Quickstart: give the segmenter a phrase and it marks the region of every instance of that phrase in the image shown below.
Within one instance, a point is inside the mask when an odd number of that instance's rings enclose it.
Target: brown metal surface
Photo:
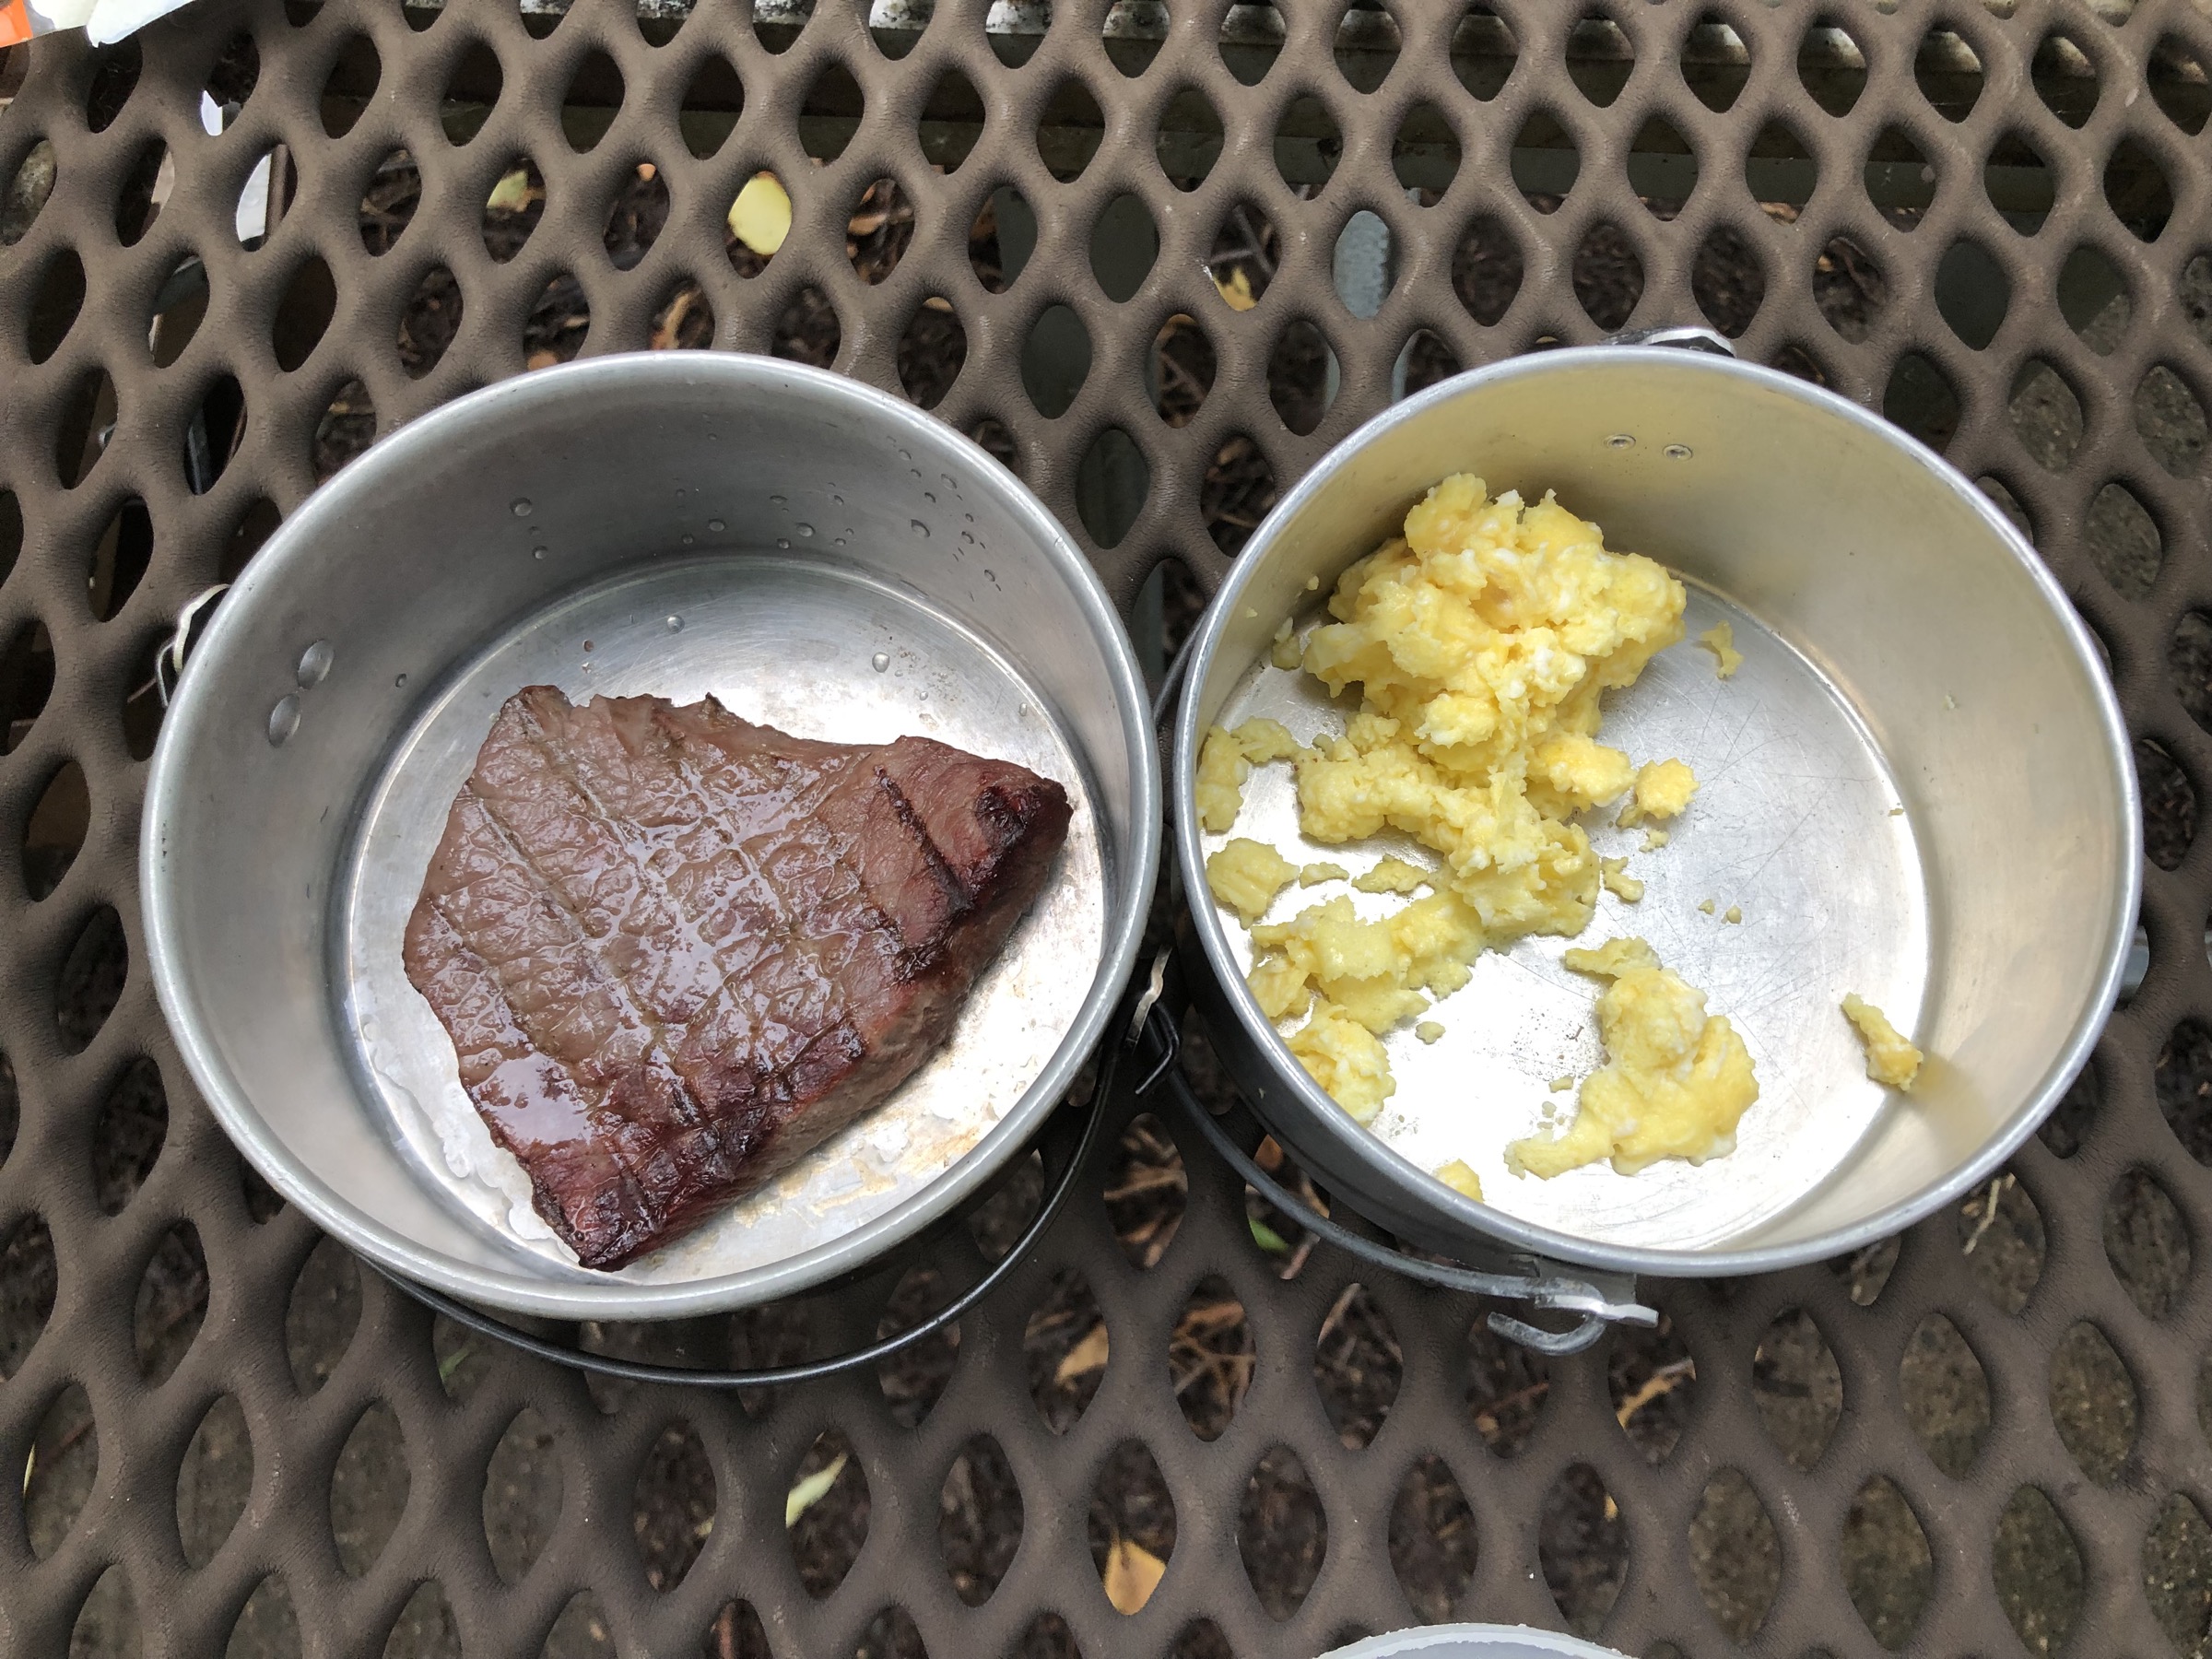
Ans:
[[[2189,1],[1791,6],[1496,0],[1495,12],[1403,0],[1385,14],[1326,4],[1149,6],[1080,0],[987,13],[983,0],[881,7],[874,38],[853,0],[763,14],[580,0],[564,15],[488,1],[407,12],[388,0],[200,0],[120,53],[41,41],[0,134],[0,1648],[28,1656],[110,1651],[128,1599],[147,1656],[277,1653],[406,1653],[750,1652],[749,1603],[774,1653],[1061,1652],[1032,1623],[1049,1610],[1084,1653],[1297,1654],[1426,1615],[1579,1624],[1630,1653],[2202,1653],[2212,1601],[2212,1460],[2199,1368],[2212,1335],[2212,1288],[2190,1254],[2212,1231],[2212,981],[2205,946],[2212,849],[2194,845],[2194,780],[2212,780],[2212,591],[2203,451],[2212,366],[2212,181],[2203,135],[2212,23]],[[236,565],[363,438],[548,354],[648,343],[820,351],[830,310],[838,368],[1011,435],[1018,469],[1080,535],[1124,607],[1164,557],[1210,586],[1253,512],[1387,398],[1407,340],[1413,378],[1618,326],[1711,318],[1750,357],[1816,375],[1913,425],[2014,503],[2110,652],[2158,810],[2144,905],[2150,966],[2070,1105],[1991,1194],[1907,1235],[1895,1256],[1747,1283],[1653,1287],[1674,1335],[1535,1368],[1469,1339],[1480,1309],[1395,1282],[1369,1288],[1403,1366],[1371,1443],[1325,1413],[1349,1273],[1318,1251],[1288,1280],[1220,1169],[1194,1156],[1181,1228],[1147,1267],[1114,1241],[1129,1171],[1111,1141],[1039,1254],[963,1325],[948,1383],[918,1424],[866,1372],[753,1405],[651,1389],[610,1394],[512,1353],[465,1348],[373,1275],[349,1293],[306,1224],[255,1195],[180,1070],[142,970],[134,868],[153,650],[179,604]],[[865,1546],[832,1590],[785,1494],[826,1429],[865,1472]],[[1194,1383],[1192,1300],[1241,1302],[1254,1357],[1232,1422],[1202,1441],[1176,1403],[1243,1379],[1233,1355]],[[976,1569],[963,1522],[985,1434],[1020,1490],[1018,1547]],[[1394,274],[1379,311],[1354,316],[1331,279],[1340,231],[1363,208],[1389,226]],[[727,250],[724,210],[760,170],[789,185],[796,221],[773,259]],[[1158,1590],[1134,1618],[1110,1606],[1094,1560],[1119,1526],[1168,1559]],[[1008,243],[973,236],[980,209],[1010,184],[1037,219],[1039,254],[1007,285]],[[712,1490],[673,1555],[646,1498],[704,1460]],[[278,146],[276,226],[242,247],[235,207],[256,159]],[[1093,447],[1112,427],[1142,455],[1149,485],[1127,534],[1097,545],[1136,468]],[[1061,1273],[1080,1273],[1110,1335],[1103,1372],[1062,1361],[1089,1325]],[[1126,1441],[1158,1464],[1174,1521],[1130,1510]],[[1099,281],[1144,219],[1159,247],[1134,292]],[[1077,319],[1090,368],[1055,417],[1070,353],[1024,349]],[[524,157],[545,189],[491,229],[484,204]],[[543,1538],[516,1542],[510,1499],[552,1481]],[[211,137],[197,109],[209,77],[237,115]],[[944,389],[947,315],[965,335],[965,365]]]

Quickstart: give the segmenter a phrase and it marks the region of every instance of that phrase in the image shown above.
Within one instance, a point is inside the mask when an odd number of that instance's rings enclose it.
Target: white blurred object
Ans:
[[[188,0],[31,0],[32,5],[76,11],[91,43],[100,47],[119,41],[185,5]]]

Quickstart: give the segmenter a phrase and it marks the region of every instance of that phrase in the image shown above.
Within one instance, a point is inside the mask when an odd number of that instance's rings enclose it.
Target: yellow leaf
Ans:
[[[792,204],[781,182],[771,172],[759,172],[743,186],[728,213],[728,226],[733,235],[756,253],[771,257],[782,246],[792,224]]]
[[[501,177],[487,199],[487,209],[493,212],[520,213],[540,194],[531,188],[527,169],[517,169]]]
[[[1106,1366],[1109,1356],[1109,1335],[1107,1324],[1101,1322],[1095,1325],[1063,1357],[1054,1372],[1054,1383],[1064,1385],[1077,1378]]]
[[[1210,272],[1216,286],[1224,300],[1235,311],[1241,312],[1253,309],[1258,301],[1252,291],[1247,274],[1242,266],[1235,267],[1227,280]]]
[[[1140,1546],[1117,1535],[1110,1549],[1102,1576],[1103,1586],[1110,1602],[1121,1614],[1134,1616],[1147,1604],[1164,1575],[1165,1563]]]
[[[793,1526],[803,1514],[829,1493],[848,1460],[848,1453],[841,1453],[824,1468],[800,1480],[790,1488],[786,1500],[785,1523],[787,1528]]]

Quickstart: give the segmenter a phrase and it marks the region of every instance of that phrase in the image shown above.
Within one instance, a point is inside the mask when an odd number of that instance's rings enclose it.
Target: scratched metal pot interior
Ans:
[[[513,1311],[580,1317],[668,1317],[753,1302],[817,1284],[877,1256],[967,1198],[1020,1147],[1069,1086],[1128,973],[1157,860],[1156,764],[1141,685],[1127,642],[1088,565],[1033,497],[980,450],[915,410],[852,382],[766,359],[656,354],[550,370],[463,398],[386,440],[305,503],[232,588],[188,663],[156,756],[143,851],[149,944],[163,1006],[197,1082],[249,1159],[319,1222],[386,1265],[444,1290]],[[570,698],[649,692],[684,702],[712,693],[735,712],[811,737],[871,744],[914,733],[1020,763],[1063,782],[1077,805],[1067,843],[1044,892],[978,984],[947,1044],[883,1107],[697,1232],[613,1275],[587,1273],[535,1218],[519,1165],[495,1148],[460,1087],[452,1043],[400,966],[401,935],[451,801],[503,700],[530,683],[557,684]]]
[[[1598,1267],[1673,1274],[1762,1270],[1827,1255],[1900,1228],[1979,1180],[2041,1121],[2081,1065],[2112,1001],[2136,915],[2139,833],[2124,729],[2093,643],[2039,560],[1982,495],[1936,456],[1853,405],[1771,371],[1695,352],[1623,346],[1533,355],[1446,382],[1377,418],[1310,475],[1257,535],[1205,619],[1178,727],[1173,781],[1178,851],[1208,971],[1194,976],[1209,1021],[1270,1126],[1324,1182],[1406,1236],[1447,1250],[1487,1239]],[[1654,852],[1602,808],[1583,819],[1601,855],[1630,854],[1645,896],[1631,905],[1606,891],[1579,944],[1641,935],[1744,1035],[1761,1087],[1729,1156],[1620,1175],[1601,1162],[1545,1182],[1508,1171],[1505,1145],[1574,1110],[1549,1082],[1599,1065],[1594,982],[1561,966],[1566,939],[1533,936],[1479,960],[1472,982],[1434,1010],[1446,1034],[1430,1046],[1404,1028],[1386,1040],[1397,1088],[1370,1133],[1353,1124],[1296,1065],[1244,986],[1250,937],[1206,900],[1203,860],[1228,837],[1201,833],[1191,801],[1196,747],[1208,725],[1269,714],[1302,741],[1339,729],[1356,693],[1334,704],[1313,678],[1266,661],[1280,619],[1315,620],[1339,572],[1386,538],[1429,485],[1463,469],[1533,500],[1547,491],[1603,528],[1608,547],[1655,557],[1688,587],[1685,641],[1657,656],[1633,688],[1608,693],[1602,739],[1641,760],[1684,759],[1701,783],[1693,806]],[[1839,1003],[1849,992],[1880,1006],[1930,1056],[1909,1098],[1875,1085]],[[1295,863],[1344,855],[1300,835],[1289,768],[1255,768],[1235,830],[1279,844]],[[1694,637],[1726,620],[1745,660],[1725,682]],[[1465,1199],[1427,1172],[1457,1157],[1479,1173],[1488,1204]],[[1359,896],[1370,914],[1404,902]]]

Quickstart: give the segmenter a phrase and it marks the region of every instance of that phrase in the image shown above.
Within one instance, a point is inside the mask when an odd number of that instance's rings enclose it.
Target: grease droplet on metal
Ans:
[[[299,729],[300,712],[300,700],[297,693],[286,695],[274,705],[267,720],[267,738],[272,747],[281,747]]]
[[[876,672],[883,673],[888,671],[890,660],[888,653],[878,652],[872,656],[871,665]]]
[[[1633,446],[1637,441],[1632,435],[1622,433],[1615,433],[1606,440],[1607,447],[1616,450],[1625,450]]]
[[[533,510],[533,503],[527,498],[518,498],[512,504],[512,511],[517,518],[527,517]]]
[[[665,626],[667,631],[672,634],[680,631],[683,626],[681,617],[671,615],[665,618]]]
[[[394,684],[396,688],[405,688],[408,676],[403,672],[396,676]]]
[[[718,534],[724,532],[726,527],[724,521],[718,519],[709,519],[707,527],[710,532]]]
[[[320,640],[312,643],[304,650],[296,669],[296,678],[302,688],[315,686],[328,675],[334,659],[333,650],[328,641]]]
[[[532,555],[534,559],[542,560],[547,557],[548,550],[546,547],[540,546],[533,549]]]
[[[910,528],[916,536],[922,538],[927,538],[930,534],[928,526],[919,520],[910,521]]]
[[[833,504],[841,506],[845,504],[844,498],[840,494],[832,493],[830,499]]]
[[[778,538],[776,545],[780,549],[789,549],[792,544],[789,538]]]
[[[833,545],[839,547],[843,547],[847,545],[847,539],[842,536],[833,537]]]
[[[810,524],[799,523],[794,527],[797,535],[804,538],[811,538],[815,534],[815,529]]]
[[[1679,443],[1667,445],[1663,453],[1667,459],[1679,461],[1691,458],[1693,452],[1689,447]]]
[[[770,498],[772,505],[779,507],[782,507],[788,504],[786,496],[776,494]]]
[[[695,536],[689,533],[684,533],[680,538],[680,544],[688,547],[695,544]]]

